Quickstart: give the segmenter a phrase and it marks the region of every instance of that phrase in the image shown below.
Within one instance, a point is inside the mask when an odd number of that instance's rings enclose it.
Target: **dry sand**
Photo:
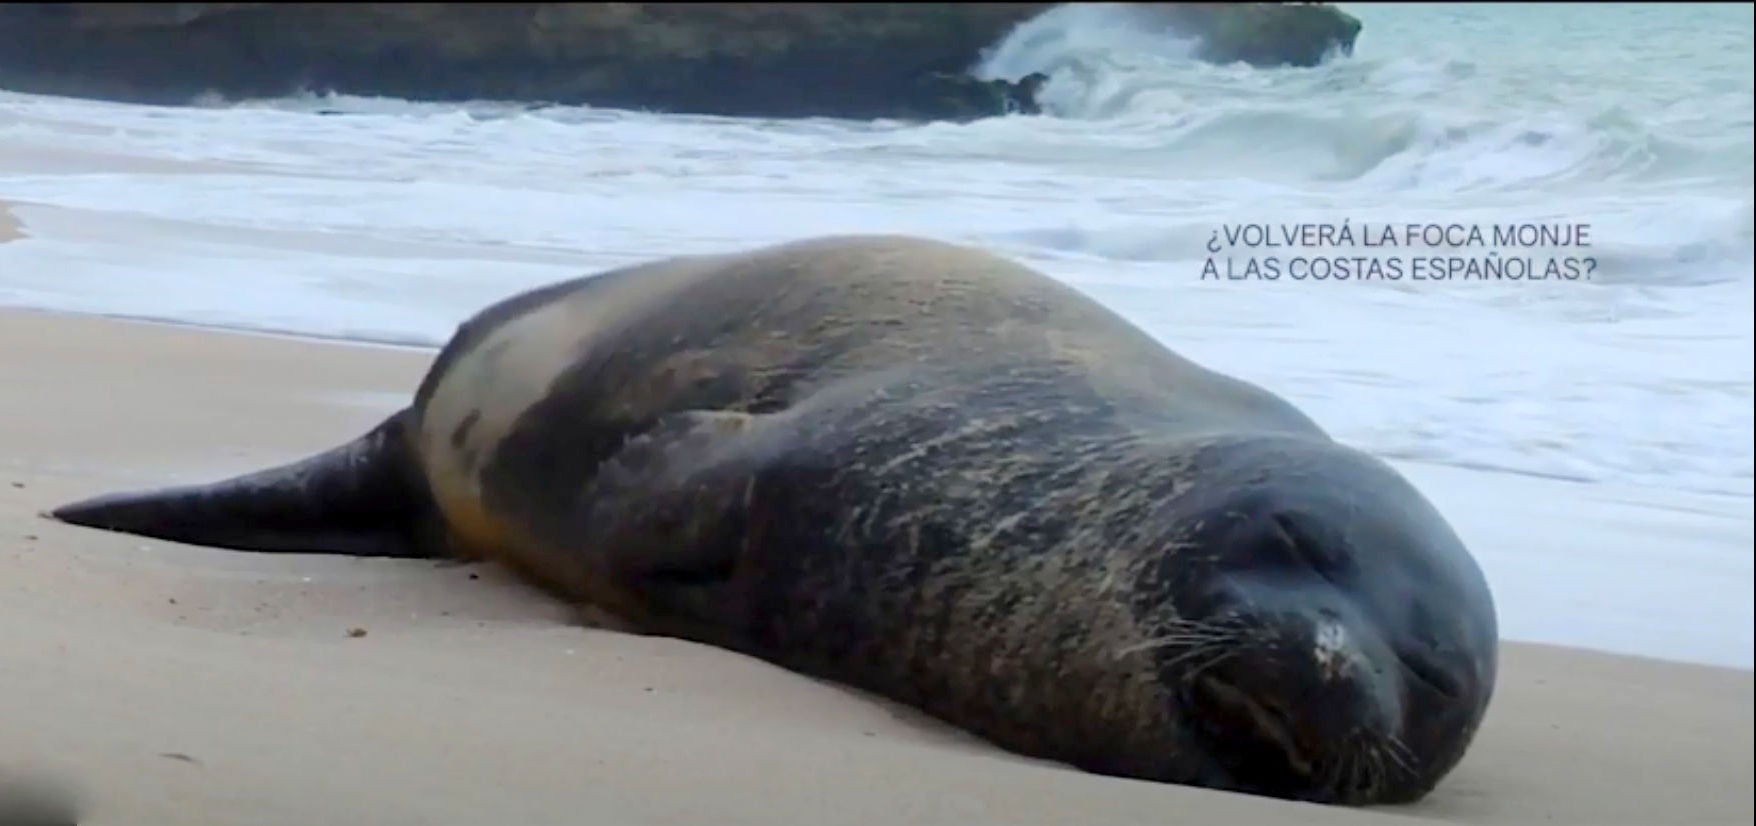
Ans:
[[[1472,754],[1426,803],[1397,810],[1351,811],[1108,778],[1008,755],[878,701],[705,646],[578,627],[561,608],[485,566],[228,553],[66,527],[37,517],[38,510],[96,492],[210,478],[291,458],[357,435],[407,398],[432,354],[87,318],[0,311],[0,766],[0,795],[8,776],[57,780],[77,790],[92,823],[181,826],[688,824],[1365,824],[1429,820],[1460,823],[1689,824],[1752,823],[1752,674],[1508,643],[1498,695]]]

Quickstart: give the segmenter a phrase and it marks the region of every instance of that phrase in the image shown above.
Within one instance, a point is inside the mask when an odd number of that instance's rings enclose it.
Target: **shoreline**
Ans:
[[[383,339],[359,338],[288,329],[263,328],[190,321],[155,316],[63,310],[29,306],[0,304],[0,318],[9,315],[36,315],[57,319],[89,319],[238,336],[397,351],[437,353],[443,346]]]
[[[29,354],[0,362],[0,445],[0,669],[0,704],[32,712],[0,719],[0,775],[46,776],[76,790],[94,823],[254,824],[576,822],[582,812],[612,823],[702,822],[767,824],[1160,823],[1167,809],[1201,822],[1271,825],[1388,823],[1749,823],[1753,677],[1749,671],[1505,641],[1499,683],[1484,726],[1465,761],[1419,805],[1346,810],[1104,777],[1005,753],[877,699],[707,646],[581,627],[566,608],[491,566],[228,552],[76,528],[40,518],[39,511],[93,493],[210,479],[319,451],[375,425],[428,367],[429,353],[34,311],[0,310],[0,352]]]
[[[0,244],[18,240],[28,237],[23,224],[12,211],[12,203],[0,198]]]

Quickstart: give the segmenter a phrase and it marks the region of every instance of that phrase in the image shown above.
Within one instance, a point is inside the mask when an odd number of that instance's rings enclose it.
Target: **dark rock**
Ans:
[[[1000,79],[984,80],[966,74],[936,73],[924,79],[919,86],[920,93],[917,99],[899,101],[899,108],[904,112],[903,117],[965,121],[1007,114],[1039,115],[1042,110],[1036,95],[1048,78],[1044,73],[1033,73],[1017,81]]]
[[[1318,65],[1333,54],[1350,55],[1362,25],[1359,20],[1325,3],[1152,3],[1173,30],[1200,39],[1196,57],[1214,63],[1242,62],[1259,67],[1291,66],[1308,67]]]
[[[419,100],[495,99],[738,116],[962,119],[1036,110],[1035,92],[1044,78],[988,82],[964,76],[985,48],[1052,4],[620,3],[351,3],[0,3],[0,89],[177,105],[209,92],[229,98],[278,96],[304,91],[388,96]],[[1203,59],[1270,65],[1313,65],[1329,53],[1350,51],[1359,23],[1329,6],[1320,4],[1152,4],[1180,34],[1201,38]]]

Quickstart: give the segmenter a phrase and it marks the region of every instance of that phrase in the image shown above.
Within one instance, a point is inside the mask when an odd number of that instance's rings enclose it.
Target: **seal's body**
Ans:
[[[1497,631],[1492,599],[1478,567],[1438,513],[1388,466],[1337,443],[1279,397],[1182,359],[1102,306],[1026,267],[964,247],[903,237],[836,237],[726,255],[663,260],[555,285],[493,305],[458,329],[408,407],[356,442],[296,464],[205,487],[106,497],[61,508],[54,515],[69,522],[236,549],[492,559],[556,593],[610,611],[638,630],[706,642],[906,702],[1011,750],[1112,774],[1341,804],[1409,801],[1426,794],[1463,756],[1495,684]]]

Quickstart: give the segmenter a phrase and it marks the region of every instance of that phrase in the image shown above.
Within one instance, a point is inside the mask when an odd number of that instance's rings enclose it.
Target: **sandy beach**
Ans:
[[[89,824],[750,824],[1397,823],[1731,824],[1752,822],[1752,673],[1507,642],[1497,696],[1472,754],[1427,801],[1412,807],[1357,812],[1101,777],[1009,755],[875,699],[706,647],[578,626],[565,609],[490,568],[400,561],[238,554],[76,529],[39,518],[39,510],[97,492],[211,478],[292,458],[356,435],[406,400],[432,353],[5,310],[0,327],[0,625],[0,778],[45,779],[75,792]]]
[[[344,85],[400,66],[359,64],[299,94],[204,95],[179,107],[23,93],[0,76],[0,826],[720,826],[889,826],[1523,824],[1642,826],[1756,824],[1756,434],[1752,434],[1753,304],[1751,8],[1714,4],[1350,4],[1365,35],[1310,67],[1217,62],[1183,31],[1123,3],[1050,7],[962,60],[971,78],[1036,84],[1037,114],[935,120],[755,117],[526,99],[404,98],[352,92]],[[1344,809],[1107,777],[1012,754],[894,703],[709,646],[606,629],[493,565],[228,551],[66,526],[41,512],[90,495],[208,482],[301,458],[352,439],[404,406],[457,322],[512,293],[661,256],[712,253],[836,233],[903,233],[980,246],[1044,271],[1196,362],[1283,396],[1339,440],[1386,460],[1427,497],[1469,547],[1492,588],[1502,643],[1496,694],[1468,755],[1428,798],[1410,806]],[[734,54],[687,95],[718,105],[744,94]],[[551,58],[604,31],[558,19],[531,36]],[[478,15],[494,50],[525,30],[529,10]],[[206,20],[154,26],[171,49],[212,39]],[[157,66],[115,80],[144,94],[173,76]],[[306,24],[309,38],[338,35],[328,16]],[[112,49],[86,62],[107,73],[122,65]]]

